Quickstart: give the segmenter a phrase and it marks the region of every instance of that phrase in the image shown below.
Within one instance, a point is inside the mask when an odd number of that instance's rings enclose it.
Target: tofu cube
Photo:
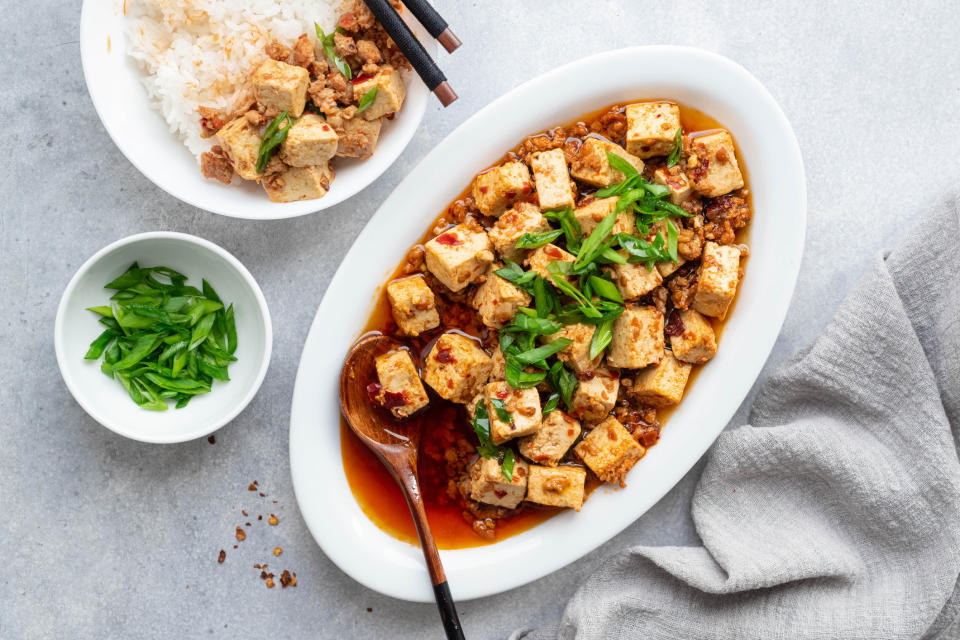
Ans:
[[[583,143],[571,164],[570,175],[577,180],[596,187],[605,187],[625,180],[624,174],[610,165],[607,152],[617,155],[636,168],[638,172],[642,172],[644,167],[642,160],[628,153],[620,145],[598,138],[587,138]]]
[[[595,424],[605,419],[613,409],[617,400],[620,386],[619,372],[604,367],[600,367],[592,371],[593,375],[589,377],[581,376],[572,397],[572,413],[582,420],[591,424]]]
[[[589,355],[591,343],[596,326],[580,323],[565,325],[559,332],[543,337],[548,344],[558,338],[566,338],[573,340],[571,344],[557,352],[557,358],[578,373],[597,369],[602,359],[602,355],[598,355],[596,359],[591,359]]]
[[[548,268],[550,264],[555,261],[566,262],[574,262],[576,256],[552,244],[547,244],[532,251],[527,258],[527,263],[531,270],[536,272],[549,282],[552,278],[552,274],[549,273]]]
[[[534,179],[541,209],[545,210],[560,209],[574,206],[574,189],[567,168],[564,152],[560,149],[552,149],[547,151],[535,152],[528,156]]]
[[[657,407],[674,405],[680,402],[692,368],[691,364],[679,361],[671,351],[666,351],[660,362],[644,369],[637,374],[630,389],[631,395],[639,402],[646,405]]]
[[[724,318],[735,296],[739,278],[740,250],[733,246],[723,245],[708,241],[704,245],[699,272],[697,289],[693,302],[693,308],[702,314],[720,319]]]
[[[542,418],[539,394],[535,388],[523,389],[514,389],[505,381],[498,381],[487,384],[485,388],[485,401],[490,423],[490,431],[492,443],[499,445],[511,439],[526,436],[537,432],[541,426]],[[502,420],[493,402],[503,403],[505,409],[510,415],[510,421]]]
[[[366,158],[372,156],[382,127],[382,119],[372,120],[367,120],[361,117],[356,117],[343,121],[341,133],[339,137],[336,155],[342,157]]]
[[[627,124],[626,143],[626,151],[642,159],[646,159],[655,156],[668,156],[674,148],[676,135],[681,126],[679,107],[675,103],[665,102],[646,102],[627,106],[626,111]]]
[[[485,231],[481,228],[460,224],[440,234],[425,244],[425,255],[427,268],[437,279],[454,292],[462,290],[485,273],[493,262],[494,256],[491,243]]]
[[[687,173],[694,189],[705,196],[714,197],[728,193],[744,186],[743,177],[736,158],[733,139],[726,130],[690,138],[687,147]]]
[[[599,223],[615,210],[618,197],[614,196],[606,198],[596,199],[591,198],[587,200],[574,210],[574,215],[577,220],[584,235],[591,233]],[[636,235],[637,231],[635,225],[635,214],[631,211],[625,210],[617,214],[612,233],[627,233]]]
[[[297,120],[289,130],[285,140],[281,147],[280,157],[288,166],[303,167],[315,165],[325,165],[333,158],[337,151],[339,138],[331,126],[320,116],[313,114],[305,114]]]
[[[662,167],[655,170],[653,176],[654,182],[667,187],[670,191],[669,198],[672,203],[679,206],[693,195],[693,190],[687,178],[678,165],[670,168]]]
[[[480,457],[469,466],[470,490],[470,497],[477,502],[511,509],[517,507],[526,495],[529,471],[529,465],[522,459],[516,459],[512,474],[512,479],[508,480],[504,475],[501,463],[496,458],[484,458]]]
[[[531,301],[531,296],[515,285],[495,274],[494,271],[502,265],[495,265],[487,275],[485,280],[477,289],[473,298],[473,306],[478,312],[482,321],[486,326],[497,329],[512,320],[518,308],[529,305]]]
[[[577,454],[598,478],[606,482],[624,484],[625,475],[645,453],[645,448],[636,441],[628,431],[615,417],[611,416],[592,429],[574,449]]]
[[[687,261],[682,257],[678,255],[678,259],[676,263],[671,261],[657,263],[656,267],[661,276],[662,279],[666,279],[684,264]]]
[[[400,331],[406,335],[417,336],[426,331],[439,326],[440,321],[434,293],[427,284],[423,276],[418,275],[393,281],[388,284],[386,290],[393,317]]]
[[[582,467],[567,465],[553,468],[531,465],[529,469],[529,475],[526,499],[531,502],[547,506],[571,508],[579,512],[583,503],[585,490],[586,472]]]
[[[679,335],[671,335],[670,341],[673,354],[678,360],[693,364],[700,364],[708,361],[716,354],[717,348],[716,336],[712,326],[704,316],[692,309],[679,311],[683,329]]]
[[[524,202],[519,202],[500,216],[488,232],[489,237],[496,251],[504,258],[521,264],[527,250],[515,248],[515,244],[526,233],[549,231],[551,227],[536,205]]]
[[[622,265],[618,264],[612,264],[612,274],[614,283],[624,300],[630,300],[638,298],[647,294],[662,284],[663,280],[660,272],[656,267],[649,269],[642,263],[628,263]],[[629,258],[629,254],[624,250],[619,252],[624,258]]]
[[[639,369],[658,362],[662,358],[665,346],[664,337],[664,316],[656,307],[627,304],[625,309],[614,323],[612,339],[607,356],[608,364],[617,368]]]
[[[555,467],[574,443],[581,433],[580,422],[556,408],[544,417],[540,428],[536,433],[520,440],[518,447],[520,453],[529,460],[538,464]]]
[[[225,151],[238,175],[247,180],[257,180],[259,176],[256,166],[261,140],[258,130],[250,124],[246,118],[242,116],[231,121],[221,128],[215,135],[219,144]]]
[[[291,202],[295,201],[322,198],[327,192],[334,177],[333,168],[328,164],[303,167],[288,167],[282,172],[265,177],[262,182],[263,186],[271,201],[278,202]]]
[[[268,59],[259,66],[253,75],[253,84],[255,99],[260,106],[267,110],[274,110],[278,112],[287,111],[294,117],[298,117],[303,113],[306,102],[306,93],[310,80],[308,70],[302,67],[288,64],[284,62]]]
[[[377,399],[380,404],[391,411],[396,418],[405,418],[426,406],[429,400],[408,349],[399,349],[377,357],[375,362],[380,388],[377,392]]]
[[[458,403],[465,404],[481,391],[488,378],[492,365],[491,359],[475,340],[457,333],[444,333],[436,342],[428,354],[422,370],[423,380],[437,392],[440,397]]]
[[[509,207],[518,201],[527,197],[533,190],[532,180],[527,166],[521,162],[512,161],[492,168],[476,176],[473,183],[472,195],[477,207],[485,216],[498,217]]]
[[[400,73],[390,65],[384,65],[376,74],[359,80],[353,84],[354,99],[359,103],[363,96],[376,87],[377,93],[371,104],[365,109],[357,114],[365,120],[372,121],[400,110],[406,96],[406,88]]]

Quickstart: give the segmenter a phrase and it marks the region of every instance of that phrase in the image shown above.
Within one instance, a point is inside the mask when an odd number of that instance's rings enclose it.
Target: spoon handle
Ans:
[[[405,489],[404,493],[420,539],[422,549],[434,589],[437,605],[448,640],[464,640],[464,636],[455,605],[426,515],[417,478],[412,472],[402,474],[401,481]]]

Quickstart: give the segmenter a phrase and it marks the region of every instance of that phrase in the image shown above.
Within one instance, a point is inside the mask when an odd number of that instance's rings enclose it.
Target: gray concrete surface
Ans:
[[[319,550],[303,525],[292,493],[287,452],[289,406],[298,359],[312,316],[341,257],[376,207],[427,151],[479,107],[536,74],[593,52],[633,44],[672,43],[702,46],[737,60],[756,75],[779,101],[795,129],[805,158],[809,188],[809,226],[804,264],[789,316],[764,375],[815,337],[878,249],[891,245],[918,210],[955,189],[959,175],[960,62],[955,43],[960,14],[950,3],[851,2],[565,1],[436,2],[466,44],[454,56],[440,60],[462,98],[446,111],[432,103],[420,131],[399,161],[367,192],[325,213],[285,222],[246,222],[217,217],[175,201],[146,180],[118,151],[99,122],[87,95],[80,66],[78,39],[79,3],[41,2],[8,5],[0,19],[0,126],[6,154],[0,186],[0,436],[0,638],[265,638],[391,638],[440,637],[434,608],[380,597],[344,576]],[[272,366],[258,396],[241,416],[218,433],[215,446],[204,440],[175,446],[150,446],[128,441],[100,427],[75,403],[59,377],[52,343],[53,319],[61,292],[76,268],[92,253],[114,239],[147,230],[178,230],[206,237],[237,255],[259,280],[272,310],[276,331]],[[502,638],[517,626],[542,624],[561,615],[565,600],[604,558],[628,544],[688,544],[695,540],[687,506],[699,466],[651,511],[615,539],[571,566],[515,591],[459,605],[469,638]],[[251,565],[261,562],[298,572],[297,588],[267,590]],[[247,540],[234,551],[234,527],[246,520],[239,510],[280,516],[276,528],[254,520]],[[269,496],[262,499],[245,489],[254,478]],[[225,564],[216,563],[220,548],[228,550]],[[744,421],[749,399],[733,423]],[[279,559],[269,553],[277,545],[285,550]]]

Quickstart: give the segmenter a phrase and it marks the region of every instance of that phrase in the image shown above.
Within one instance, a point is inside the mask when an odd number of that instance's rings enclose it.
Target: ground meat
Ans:
[[[645,447],[651,447],[658,441],[661,427],[655,408],[642,405],[635,405],[628,400],[614,408],[614,415],[634,437],[638,441]]]
[[[425,253],[425,248],[421,245],[415,245],[407,254],[401,271],[406,275],[420,272],[424,269]]]
[[[357,51],[357,47],[353,38],[347,35],[335,31],[334,36],[334,49],[341,58],[345,58],[356,55]]]
[[[293,64],[310,70],[310,64],[316,61],[316,55],[314,47],[307,34],[302,34],[298,39],[293,48]]]
[[[711,240],[723,244],[732,244],[736,242],[736,231],[746,225],[752,217],[752,213],[746,199],[740,195],[729,194],[709,200],[704,210],[707,221],[704,227],[704,236],[707,240]]]
[[[353,101],[353,85],[348,81],[344,75],[336,71],[332,71],[327,75],[326,82],[326,86],[333,91],[333,95],[336,100],[343,104],[348,104]]]
[[[685,309],[689,308],[696,290],[697,280],[697,271],[698,263],[687,263],[676,272],[667,282],[667,286],[674,307],[678,309]]]
[[[620,111],[612,111],[604,114],[590,125],[590,130],[603,136],[614,142],[621,143],[625,137],[627,124],[625,113]]]
[[[320,80],[324,79],[329,70],[329,63],[325,60],[315,60],[309,64],[309,70],[312,78]]]
[[[206,152],[201,155],[201,170],[204,177],[210,179],[215,179],[225,184],[229,184],[231,182],[234,172],[233,166],[225,151],[219,146],[213,146],[209,152]]]
[[[529,137],[524,140],[518,153],[518,157],[522,160],[526,158],[531,153],[549,150],[562,147],[566,140],[566,135],[562,128],[558,127],[548,131],[548,132]]]
[[[199,106],[198,111],[201,117],[201,136],[205,138],[210,137],[222,128],[228,121],[229,116],[222,111],[212,108],[203,106]]]
[[[346,0],[342,6],[344,12],[339,23],[346,31],[356,31],[359,29],[369,29],[377,24],[376,19],[363,0]]]
[[[379,49],[373,42],[369,40],[362,39],[357,42],[357,53],[364,63],[380,63],[383,59]]]
[[[702,252],[704,241],[703,219],[699,216],[692,216],[687,218],[682,218],[682,223],[678,231],[678,254],[686,260],[693,260],[699,258]]]
[[[265,51],[268,56],[274,60],[279,61],[285,61],[291,56],[291,49],[279,42],[273,41],[265,46]]]
[[[336,115],[339,111],[339,106],[337,105],[336,94],[332,88],[327,87],[323,87],[316,91],[312,87],[317,83],[312,83],[308,91],[315,106],[323,113],[327,115]]]
[[[266,118],[263,114],[256,110],[249,110],[243,115],[249,123],[254,126],[263,126],[266,122]]]
[[[661,286],[654,289],[649,295],[651,302],[661,313],[666,314],[666,303],[669,296],[669,292],[666,288]]]

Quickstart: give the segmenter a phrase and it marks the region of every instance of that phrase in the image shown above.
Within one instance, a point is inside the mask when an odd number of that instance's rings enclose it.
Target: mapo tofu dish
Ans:
[[[528,137],[494,166],[478,174],[461,197],[450,205],[385,286],[384,296],[368,327],[400,339],[404,346],[376,358],[377,379],[369,381],[368,395],[389,419],[411,423],[422,430],[419,473],[429,516],[441,547],[471,546],[515,533],[565,508],[579,511],[592,489],[604,483],[625,486],[630,471],[658,441],[664,417],[681,401],[694,371],[717,354],[719,330],[735,299],[748,247],[741,242],[752,213],[745,173],[731,134],[698,112],[664,100],[613,105],[574,123]],[[344,468],[361,505],[382,526],[392,527],[389,508],[364,479],[376,465],[360,465],[356,444],[344,430]],[[407,509],[396,492],[401,515]]]
[[[337,158],[368,158],[374,153],[384,122],[393,119],[405,101],[406,89],[401,71],[411,66],[362,1],[348,0],[333,32],[327,34],[315,23],[315,38],[305,32],[293,43],[270,41],[264,48],[266,57],[249,76],[249,91],[240,94],[248,97],[230,112],[206,106],[198,107],[202,136],[216,139],[213,148],[201,154],[202,175],[229,185],[235,177],[260,183],[273,202],[288,202],[320,198],[327,193],[335,176],[334,163]]]

